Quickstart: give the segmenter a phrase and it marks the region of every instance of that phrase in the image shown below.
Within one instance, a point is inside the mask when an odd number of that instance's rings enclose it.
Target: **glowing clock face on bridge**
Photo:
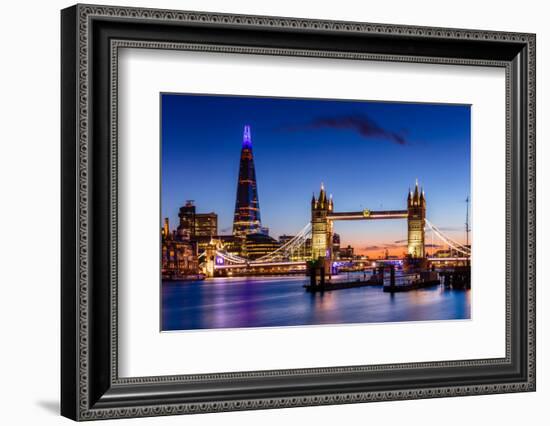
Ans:
[[[369,217],[371,215],[371,211],[368,209],[364,209],[363,212],[363,216],[365,217]]]

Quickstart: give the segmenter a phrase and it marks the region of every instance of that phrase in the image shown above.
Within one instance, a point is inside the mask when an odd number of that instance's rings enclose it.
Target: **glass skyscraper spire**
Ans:
[[[244,130],[240,161],[235,209],[233,227],[233,235],[237,237],[245,237],[250,234],[257,234],[262,233],[260,211],[256,178],[252,149],[252,142],[250,126],[245,124]]]

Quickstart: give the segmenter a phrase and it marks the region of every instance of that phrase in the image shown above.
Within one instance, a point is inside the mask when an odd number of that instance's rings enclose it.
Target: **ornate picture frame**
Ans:
[[[517,33],[254,16],[87,5],[76,5],[61,12],[62,88],[61,156],[62,162],[62,230],[61,335],[62,339],[61,414],[75,420],[85,420],[257,409],[531,391],[535,390],[535,34]],[[118,190],[117,181],[117,126],[118,50],[124,47],[360,60],[499,67],[506,71],[506,262],[506,356],[502,358],[375,365],[331,366],[319,368],[144,377],[118,377],[117,213]]]

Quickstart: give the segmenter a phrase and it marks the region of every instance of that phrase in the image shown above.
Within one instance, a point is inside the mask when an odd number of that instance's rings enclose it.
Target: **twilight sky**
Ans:
[[[310,221],[310,202],[313,191],[317,193],[322,182],[334,198],[335,211],[405,209],[408,187],[413,188],[416,177],[425,191],[427,200],[427,218],[454,239],[464,243],[465,200],[470,194],[470,106],[456,105],[271,98],[166,94],[161,94],[162,135],[161,203],[162,217],[169,217],[172,229],[177,225],[177,210],[189,199],[195,200],[198,212],[217,212],[219,233],[230,235],[234,211],[240,151],[244,124],[251,125],[253,150],[263,226],[270,227],[270,235],[276,238],[282,234],[295,234]],[[379,257],[387,247],[390,254],[401,255],[405,250],[406,220],[335,222],[335,231],[341,235],[342,245],[351,244],[357,252]],[[432,243],[431,235],[426,233],[426,244]]]

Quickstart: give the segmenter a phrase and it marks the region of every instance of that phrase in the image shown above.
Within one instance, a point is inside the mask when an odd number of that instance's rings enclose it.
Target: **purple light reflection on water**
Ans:
[[[306,293],[302,286],[307,282],[307,277],[248,277],[216,278],[211,280],[191,282],[162,282],[162,331],[199,329],[310,325],[431,320],[470,319],[470,291],[446,290],[442,287],[437,287],[396,294],[383,293],[381,287],[366,287],[314,294]],[[348,279],[348,274],[342,274],[334,279]]]

